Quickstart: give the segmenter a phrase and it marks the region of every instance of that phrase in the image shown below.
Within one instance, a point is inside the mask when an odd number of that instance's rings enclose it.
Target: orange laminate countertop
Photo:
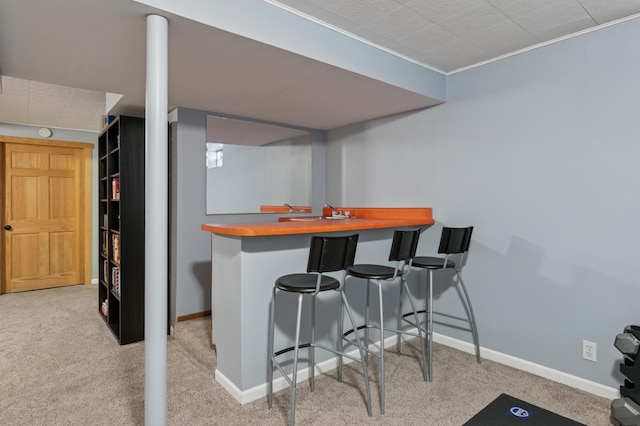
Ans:
[[[315,219],[311,217],[303,218],[283,218],[278,222],[266,222],[223,224],[202,224],[201,230],[223,235],[252,237],[336,232],[345,231],[431,225],[434,223],[431,208],[355,208],[339,207],[338,210],[350,210],[351,219]]]

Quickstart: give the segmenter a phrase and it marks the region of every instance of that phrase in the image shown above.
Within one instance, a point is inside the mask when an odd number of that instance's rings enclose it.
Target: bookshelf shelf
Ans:
[[[100,315],[109,327],[121,345],[144,340],[144,190],[145,184],[144,119],[121,116],[111,122],[98,137],[99,151],[99,193],[98,197],[99,221],[99,275],[100,279],[98,307]]]

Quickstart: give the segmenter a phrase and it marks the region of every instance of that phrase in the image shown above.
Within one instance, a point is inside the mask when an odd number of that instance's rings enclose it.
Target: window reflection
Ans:
[[[215,168],[218,167],[222,167],[223,163],[223,144],[213,143],[208,142],[206,145],[207,150],[206,153],[206,163],[207,169]]]

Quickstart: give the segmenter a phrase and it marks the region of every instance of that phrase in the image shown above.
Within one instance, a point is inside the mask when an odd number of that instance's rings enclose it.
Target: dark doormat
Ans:
[[[462,426],[510,426],[514,425],[523,426],[586,426],[582,424],[526,402],[515,398],[505,394],[501,395],[479,412]]]

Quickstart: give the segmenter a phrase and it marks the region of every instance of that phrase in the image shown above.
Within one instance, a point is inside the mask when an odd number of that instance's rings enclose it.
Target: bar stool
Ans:
[[[344,356],[361,363],[363,367],[369,417],[372,416],[371,402],[367,366],[364,349],[359,338],[356,342],[360,353],[359,358],[343,353],[335,348],[331,348],[315,342],[315,299],[319,293],[331,290],[338,291],[341,297],[341,318],[345,309],[354,328],[355,322],[349,303],[343,290],[346,273],[346,269],[353,264],[357,245],[358,234],[340,237],[326,237],[312,236],[311,241],[307,269],[307,273],[299,273],[282,276],[277,279],[274,286],[270,311],[268,348],[269,356],[268,381],[268,407],[272,408],[273,392],[273,374],[274,366],[280,371],[291,387],[291,415],[290,424],[295,425],[295,412],[299,348],[309,348],[310,388],[313,393],[315,380],[315,347],[320,348],[339,355],[340,359]],[[294,346],[274,352],[274,337],[276,297],[279,292],[298,293]],[[300,344],[300,330],[303,296],[311,296],[311,334],[309,343]],[[293,370],[291,379],[283,368],[277,357],[294,350]],[[340,280],[324,274],[336,271],[344,271]],[[338,347],[341,347],[342,335],[341,325],[338,329]]]
[[[421,329],[417,327],[417,333],[407,330],[400,330],[400,319],[396,329],[384,328],[382,282],[390,283],[399,278],[401,282],[400,289],[405,288],[413,311],[415,321],[418,322],[418,315],[412,298],[407,286],[406,278],[411,270],[412,261],[415,255],[420,233],[419,229],[412,230],[395,230],[388,261],[395,262],[395,267],[373,264],[357,264],[348,268],[347,275],[367,280],[366,297],[366,306],[364,324],[346,332],[342,335],[348,343],[354,342],[345,338],[353,332],[358,339],[358,330],[364,330],[364,340],[365,360],[369,361],[366,355],[370,354],[379,358],[381,367],[380,378],[380,399],[381,413],[384,414],[385,408],[384,354],[384,331],[389,331],[400,334],[406,334],[419,338],[422,360],[423,378],[427,382],[427,374],[425,358],[425,347]],[[370,297],[370,285],[373,280],[377,283],[379,304],[379,325],[371,324],[369,319]],[[370,340],[369,333],[370,328],[379,329],[379,350],[376,352],[369,349]],[[342,372],[342,361],[340,357],[338,365],[338,376],[340,379]]]
[[[427,281],[427,309],[417,313],[426,313],[427,319],[426,333],[429,356],[428,374],[430,382],[432,378],[433,342],[433,315],[436,314],[468,323],[474,340],[477,363],[481,362],[479,342],[476,322],[468,292],[461,275],[461,269],[469,249],[473,227],[454,228],[444,227],[442,231],[438,252],[440,254],[445,254],[444,258],[440,257],[416,256],[413,261],[413,267],[422,268],[428,270]],[[467,319],[445,313],[433,311],[433,272],[446,269],[454,269],[458,280],[454,284],[460,283],[464,296],[462,300],[468,315]],[[414,323],[407,319],[414,312],[409,312],[401,315],[405,321],[420,329],[419,322]],[[457,263],[448,257],[457,254],[459,258]],[[397,346],[397,351],[400,352],[400,335],[398,335]]]

